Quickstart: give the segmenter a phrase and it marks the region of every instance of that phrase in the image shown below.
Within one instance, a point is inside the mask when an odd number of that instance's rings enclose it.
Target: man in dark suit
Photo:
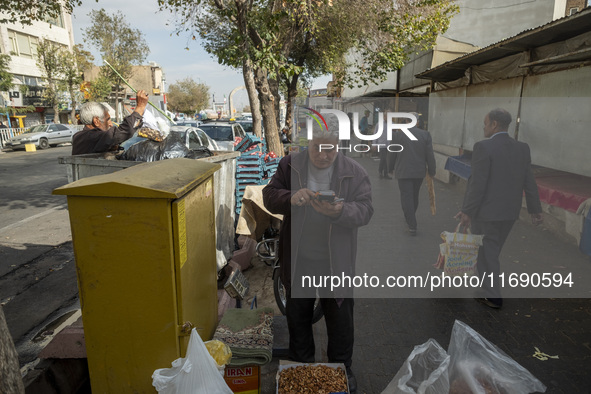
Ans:
[[[401,145],[403,147],[402,151],[395,154],[394,174],[398,182],[400,192],[402,209],[408,226],[408,230],[411,235],[416,235],[417,228],[416,213],[419,201],[419,191],[427,171],[431,177],[435,176],[436,166],[431,137],[430,132],[414,127],[409,129],[412,134],[417,138],[417,141],[412,140],[407,136],[401,130],[397,130],[393,135],[393,143]],[[418,117],[418,113],[413,115]]]
[[[473,234],[484,234],[483,243],[479,250],[477,264],[479,273],[493,274],[494,282],[493,287],[485,287],[486,298],[477,299],[492,308],[501,308],[502,302],[498,279],[500,268],[499,255],[514,223],[518,219],[521,208],[523,192],[525,191],[527,208],[535,225],[542,222],[542,211],[536,182],[531,169],[531,160],[529,146],[510,137],[507,131],[512,119],[510,114],[505,109],[495,109],[486,115],[484,122],[484,135],[487,139],[478,142],[474,145],[472,157],[472,172],[469,179],[461,211],[456,216],[464,228],[471,226]],[[490,286],[490,280],[484,284]]]

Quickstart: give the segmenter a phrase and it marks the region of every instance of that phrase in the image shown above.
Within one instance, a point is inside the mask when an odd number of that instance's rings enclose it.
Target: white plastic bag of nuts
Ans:
[[[280,360],[278,372],[276,377],[277,383],[276,394],[318,394],[341,393],[349,393],[347,377],[344,364],[334,363],[316,363],[312,364],[298,363],[292,361]]]

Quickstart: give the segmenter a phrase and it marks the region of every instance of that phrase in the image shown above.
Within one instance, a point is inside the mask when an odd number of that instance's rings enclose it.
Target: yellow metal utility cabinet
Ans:
[[[184,355],[189,337],[190,323],[196,327],[204,340],[211,339],[217,324],[217,296],[213,180],[213,174],[221,165],[188,159],[174,159],[138,165],[115,173],[82,179],[54,190],[54,194],[67,195],[78,277],[78,281],[88,361],[93,394],[106,393],[154,393],[150,378],[155,369],[169,367],[172,361]]]

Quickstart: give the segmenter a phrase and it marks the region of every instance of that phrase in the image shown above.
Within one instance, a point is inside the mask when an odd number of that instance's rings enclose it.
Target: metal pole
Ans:
[[[113,66],[111,66],[107,60],[103,59],[104,63],[108,65],[121,79],[134,93],[137,93],[137,90],[132,87],[118,72]],[[148,101],[148,105],[149,104],[174,124],[176,123],[163,111],[154,104],[152,102]]]

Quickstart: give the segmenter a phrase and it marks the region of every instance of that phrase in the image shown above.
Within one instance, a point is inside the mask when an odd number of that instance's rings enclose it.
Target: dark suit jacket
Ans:
[[[398,130],[394,133],[392,143],[403,145],[403,151],[396,153],[395,164],[394,170],[396,179],[424,178],[428,170],[429,175],[434,176],[436,171],[436,167],[430,132],[417,128],[411,128],[410,132],[419,140],[415,141],[411,140],[402,131]]]
[[[489,139],[477,142],[474,146],[472,157],[472,171],[469,179],[463,204],[462,211],[473,219],[488,221],[517,220],[521,209],[523,193],[525,191],[528,213],[542,213],[537,186],[531,168],[530,147],[525,143],[516,141],[507,134],[498,134]]]

